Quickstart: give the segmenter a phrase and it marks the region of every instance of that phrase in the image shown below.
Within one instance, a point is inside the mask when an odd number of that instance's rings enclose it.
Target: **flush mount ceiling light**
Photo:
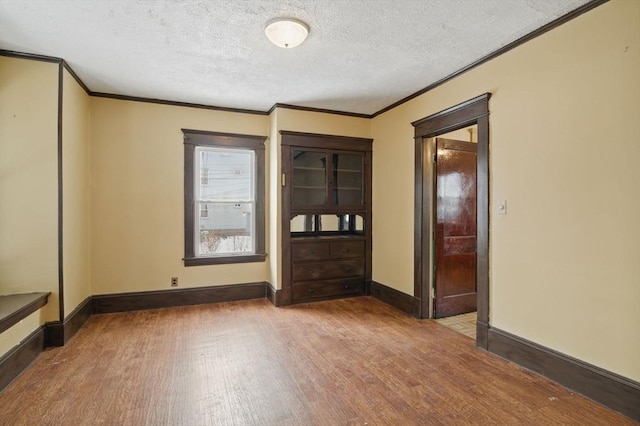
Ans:
[[[308,25],[301,21],[291,18],[279,18],[268,21],[265,30],[265,34],[270,41],[281,48],[292,48],[298,46],[307,38],[309,31]]]

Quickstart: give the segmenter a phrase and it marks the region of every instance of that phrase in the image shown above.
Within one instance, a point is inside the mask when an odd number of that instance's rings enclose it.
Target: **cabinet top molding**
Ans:
[[[280,133],[282,137],[280,144],[290,146],[313,147],[321,146],[328,149],[350,150],[361,151],[372,151],[373,139],[365,138],[320,134],[296,132],[281,130]]]

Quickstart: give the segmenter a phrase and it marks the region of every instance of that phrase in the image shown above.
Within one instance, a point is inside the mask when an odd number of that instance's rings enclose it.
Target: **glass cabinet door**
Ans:
[[[364,156],[359,154],[332,153],[333,179],[332,203],[338,206],[354,206],[364,204],[364,187],[363,183],[364,171]]]
[[[327,153],[318,151],[296,150],[292,150],[292,171],[293,175],[292,184],[293,189],[291,203],[292,207],[302,207],[326,205],[327,201]]]

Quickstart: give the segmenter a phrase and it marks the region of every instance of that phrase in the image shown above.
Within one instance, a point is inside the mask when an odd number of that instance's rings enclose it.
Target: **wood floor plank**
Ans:
[[[548,380],[476,348],[472,340],[429,320],[417,320],[369,296],[279,308],[275,308],[265,299],[93,316],[66,346],[47,350],[27,370],[0,395],[0,424],[5,425],[279,425],[452,425],[460,424],[499,425],[623,425],[636,423]]]

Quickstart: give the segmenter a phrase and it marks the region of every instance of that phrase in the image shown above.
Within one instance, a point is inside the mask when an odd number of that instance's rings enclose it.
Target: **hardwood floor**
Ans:
[[[474,347],[473,340],[429,320],[420,321],[368,296],[280,308],[275,308],[264,299],[115,314],[94,315],[65,347],[46,350],[33,365],[0,395],[0,424],[5,425],[310,425],[432,425],[472,424],[527,425],[564,424],[587,425],[636,424],[630,420],[554,383]]]

